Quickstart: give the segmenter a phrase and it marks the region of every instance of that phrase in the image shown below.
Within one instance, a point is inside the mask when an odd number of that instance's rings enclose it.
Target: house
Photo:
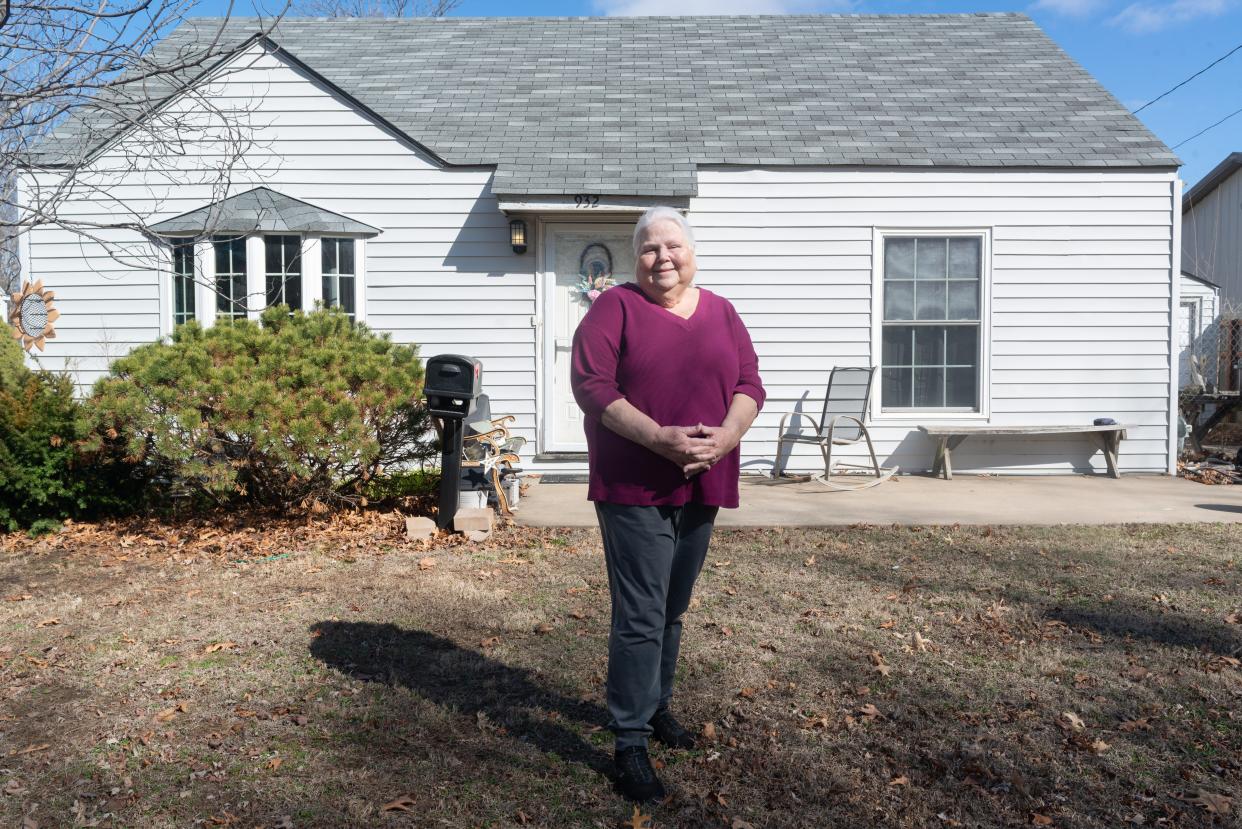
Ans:
[[[1182,205],[1182,263],[1185,270],[1220,287],[1223,302],[1231,307],[1242,303],[1242,172],[1242,151],[1231,154],[1185,193]]]
[[[1183,270],[1180,281],[1178,327],[1178,388],[1201,387],[1207,383],[1218,384],[1217,363],[1220,338],[1219,317],[1221,306],[1220,286]],[[1198,367],[1192,366],[1191,357],[1198,357]]]
[[[125,118],[74,120],[43,148],[21,185],[27,202],[53,190],[64,158],[86,156],[88,183],[60,207],[78,217],[143,216],[143,227],[75,236],[52,225],[23,238],[24,270],[55,290],[62,317],[41,361],[88,384],[105,374],[109,359],[192,318],[208,326],[233,316],[255,316],[266,301],[342,303],[360,320],[430,354],[459,353],[480,357],[493,411],[517,415],[526,469],[575,474],[586,469],[581,417],[568,388],[568,343],[587,302],[579,288],[582,272],[632,276],[631,227],[640,210],[658,203],[685,209],[696,228],[700,284],[732,300],[754,338],[770,399],[743,446],[745,471],[770,470],[782,410],[816,412],[832,365],[879,365],[869,418],[881,457],[907,471],[931,468],[933,448],[917,424],[1085,424],[1106,415],[1130,426],[1119,457],[1122,472],[1174,471],[1175,315],[1179,302],[1180,161],[1023,14],[974,15],[392,20],[290,19],[260,35],[256,20],[230,20],[220,39],[235,49],[192,83]],[[1103,459],[1082,435],[969,440],[954,456],[958,471],[1054,474],[1103,468]],[[182,55],[214,37],[222,21],[195,18],[171,33],[157,54]],[[173,141],[148,124],[171,113],[182,119]],[[795,455],[789,468],[814,469],[818,454]]]

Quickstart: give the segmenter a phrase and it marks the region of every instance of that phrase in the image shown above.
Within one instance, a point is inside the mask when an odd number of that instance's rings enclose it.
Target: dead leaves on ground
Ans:
[[[414,812],[416,804],[414,798],[409,795],[403,795],[388,802],[383,805],[381,811],[386,812]]]

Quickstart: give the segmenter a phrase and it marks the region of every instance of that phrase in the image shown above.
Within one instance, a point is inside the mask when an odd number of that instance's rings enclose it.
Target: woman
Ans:
[[[739,445],[765,398],[751,338],[730,302],[692,284],[696,270],[693,231],[679,211],[655,206],[641,217],[634,232],[636,282],[606,290],[596,300],[575,332],[571,375],[574,395],[584,414],[590,464],[588,498],[594,501],[604,543],[612,606],[607,693],[621,793],[635,801],[663,799],[664,789],[647,756],[649,736],[675,748],[693,748],[696,741],[668,711],[684,614],[707,550],[717,509],[738,507]]]

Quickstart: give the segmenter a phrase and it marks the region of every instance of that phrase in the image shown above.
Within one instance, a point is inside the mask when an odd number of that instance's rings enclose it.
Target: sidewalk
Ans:
[[[1004,524],[1019,525],[1217,522],[1242,522],[1242,486],[1211,486],[1169,476],[1129,475],[1116,480],[1101,476],[1067,475],[997,477],[960,475],[949,481],[914,475],[900,476],[871,489],[854,492],[830,491],[815,483],[766,484],[756,476],[742,477],[740,509],[721,511],[717,526],[823,526],[856,524]],[[596,527],[594,509],[586,499],[586,484],[537,483],[529,487],[514,515],[519,526]]]

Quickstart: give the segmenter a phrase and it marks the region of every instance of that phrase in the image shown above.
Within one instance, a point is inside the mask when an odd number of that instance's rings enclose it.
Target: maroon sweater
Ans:
[[[740,451],[737,447],[710,469],[687,480],[678,465],[606,428],[600,420],[603,410],[622,397],[661,426],[721,425],[737,392],[748,395],[761,407],[766,396],[758,372],[758,362],[749,334],[733,306],[724,298],[701,288],[698,305],[690,319],[683,319],[649,300],[639,287],[626,282],[600,294],[574,334],[571,379],[574,396],[584,413],[590,468],[588,495],[589,500],[636,505],[680,505],[691,503],[737,508]]]

